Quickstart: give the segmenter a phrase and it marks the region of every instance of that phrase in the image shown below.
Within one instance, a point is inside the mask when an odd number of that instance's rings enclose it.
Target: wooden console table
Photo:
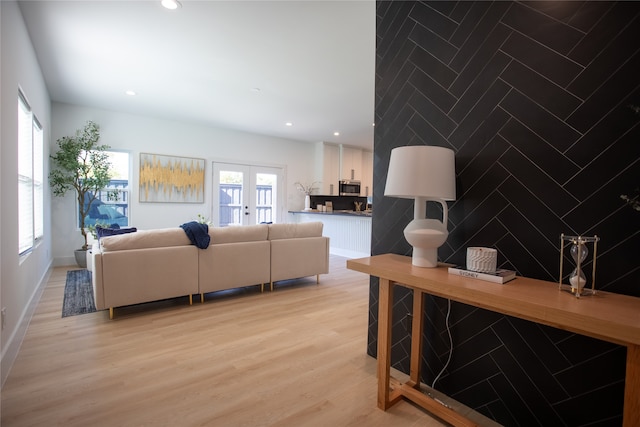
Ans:
[[[556,283],[520,277],[503,285],[448,274],[447,267],[425,268],[412,266],[410,257],[390,254],[347,260],[347,268],[380,278],[379,293],[378,344],[377,372],[378,376],[378,407],[385,411],[404,397],[414,402],[435,415],[455,426],[471,426],[473,422],[424,394],[420,390],[420,366],[422,347],[422,316],[425,293],[531,321],[625,346],[627,350],[623,419],[623,427],[640,426],[640,298],[599,291],[596,295],[577,299],[570,294],[559,290]],[[403,384],[390,377],[390,363],[393,290],[395,284],[410,288],[414,291],[410,367],[409,380]]]

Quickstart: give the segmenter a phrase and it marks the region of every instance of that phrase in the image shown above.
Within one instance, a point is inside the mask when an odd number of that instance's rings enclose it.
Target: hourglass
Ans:
[[[561,233],[560,270],[559,289],[573,293],[578,298],[585,295],[593,295],[596,293],[595,286],[596,259],[597,242],[600,240],[598,236],[589,237],[579,236],[566,236]],[[569,276],[569,285],[562,284],[563,274],[564,248],[566,242],[571,242],[570,254],[575,264],[575,267]],[[584,264],[589,252],[587,247],[587,243],[593,243],[593,257],[590,289],[585,287],[587,283],[587,278],[584,271]]]

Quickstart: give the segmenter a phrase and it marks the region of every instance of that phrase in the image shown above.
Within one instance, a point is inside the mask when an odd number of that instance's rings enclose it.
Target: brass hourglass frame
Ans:
[[[596,263],[597,247],[597,243],[600,239],[596,234],[592,237],[580,236],[572,236],[561,233],[560,262],[559,285],[559,290],[563,290],[575,294],[576,298],[583,296],[596,295],[595,285]],[[573,245],[578,245],[579,248],[587,243],[593,243],[591,285],[589,290],[585,283],[583,287],[579,286],[580,273],[582,272],[582,263],[581,256],[579,255],[578,256],[576,262],[576,271],[578,278],[578,284],[575,288],[571,285],[566,285],[562,283],[563,277],[563,272],[564,252],[565,242],[569,242]],[[578,254],[580,253],[580,249],[578,249]]]

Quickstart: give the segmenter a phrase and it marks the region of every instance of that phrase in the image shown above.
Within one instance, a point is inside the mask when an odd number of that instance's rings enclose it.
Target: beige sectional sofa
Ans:
[[[256,226],[212,227],[208,228],[211,241],[208,249],[198,249],[198,276],[199,292],[203,300],[203,294],[216,291],[252,285],[268,283],[270,279],[270,243],[268,239],[269,229],[268,225],[261,224]]]
[[[322,235],[322,222],[297,224],[265,224],[231,227],[209,227],[210,245],[205,249],[200,249],[191,243],[184,230],[177,228],[141,230],[134,233],[102,237],[98,245],[94,245],[89,264],[92,271],[95,301],[97,310],[109,308],[111,318],[115,307],[129,305],[188,295],[191,304],[193,294],[200,294],[203,302],[205,293],[259,284],[262,290],[265,283],[270,283],[271,291],[276,281],[316,275],[325,274],[329,272],[329,238]]]
[[[272,292],[274,282],[288,279],[316,275],[319,282],[319,273],[328,273],[329,243],[329,238],[322,236],[323,222],[309,222],[311,223],[287,224],[275,224],[270,226],[269,237],[271,247],[270,266],[270,283]]]

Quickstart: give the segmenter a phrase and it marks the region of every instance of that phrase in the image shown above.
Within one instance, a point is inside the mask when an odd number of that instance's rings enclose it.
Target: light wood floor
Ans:
[[[386,413],[376,408],[376,361],[366,354],[368,303],[368,276],[345,269],[346,259],[331,256],[331,274],[321,276],[320,286],[315,284],[315,277],[277,284],[274,293],[260,293],[257,286],[240,292],[208,295],[203,305],[194,297],[194,306],[189,306],[186,298],[115,309],[115,320],[108,320],[108,311],[63,318],[61,314],[66,268],[54,268],[16,360],[2,391],[1,426],[400,426],[441,426],[429,414],[403,400]],[[480,425],[492,424],[475,413]]]

